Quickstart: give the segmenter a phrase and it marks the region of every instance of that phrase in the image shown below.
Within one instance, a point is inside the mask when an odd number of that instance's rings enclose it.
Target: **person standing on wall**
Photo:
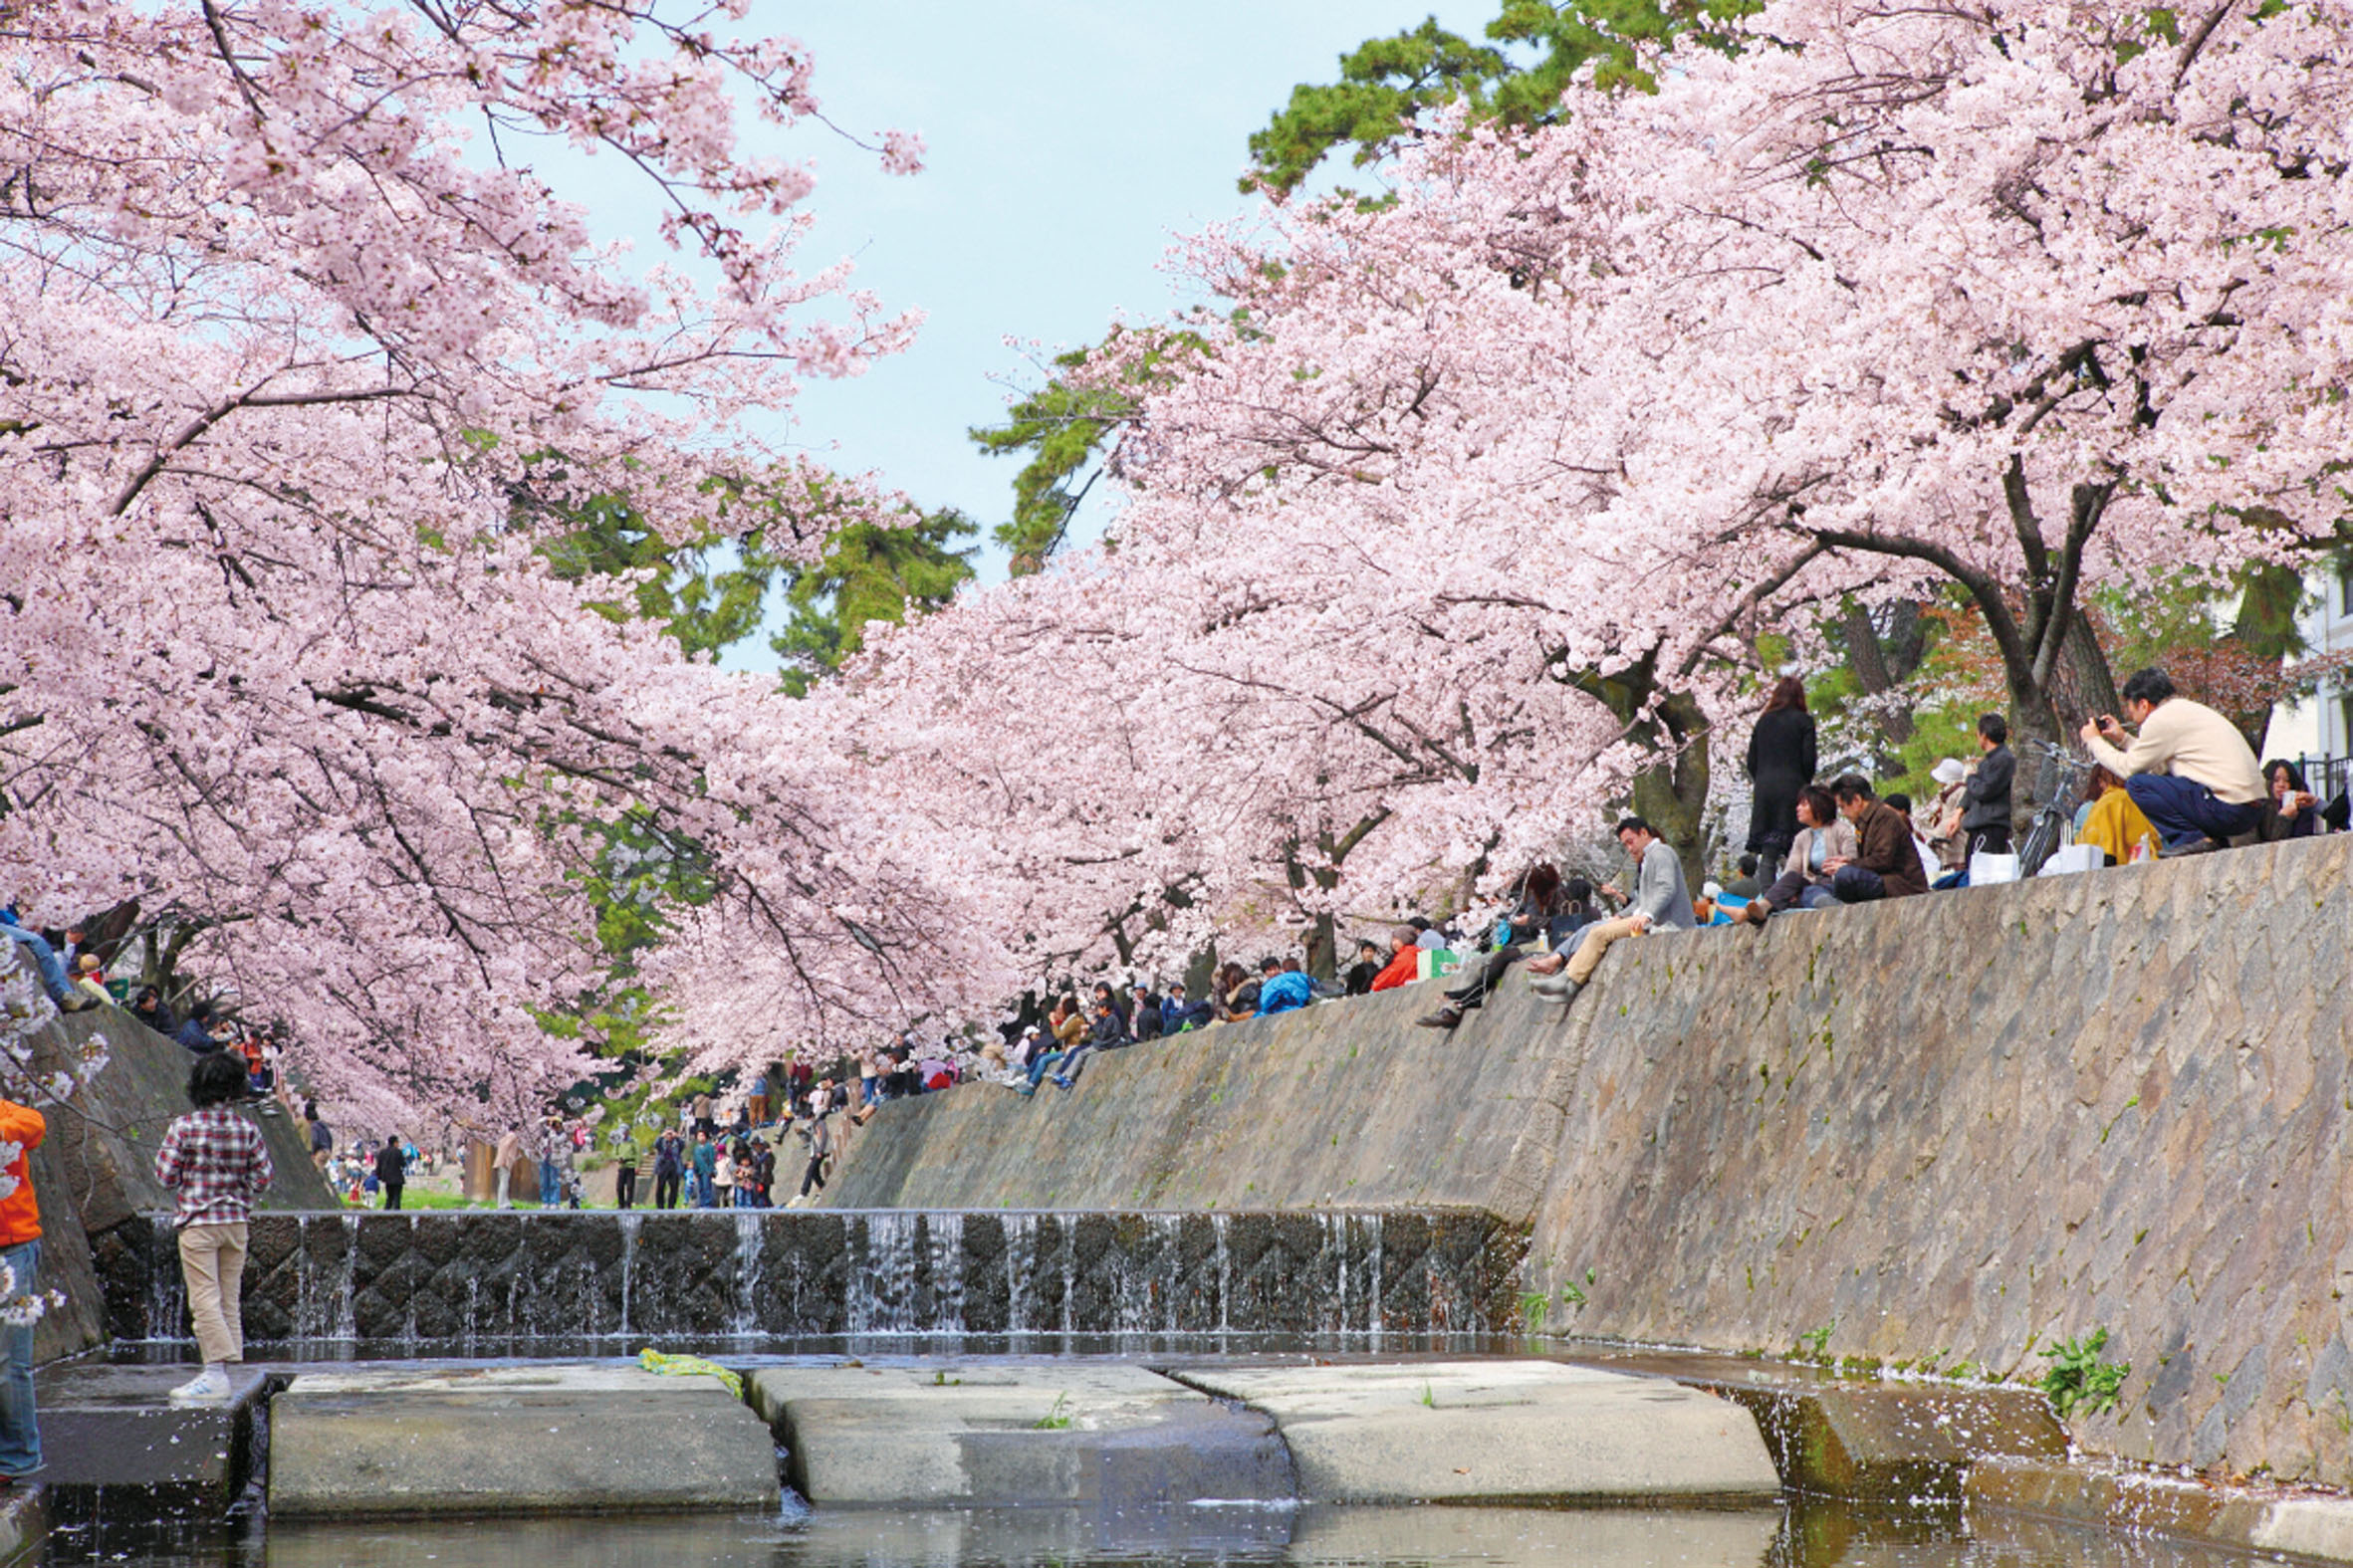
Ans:
[[[814,1117],[805,1134],[810,1155],[798,1196],[805,1200],[815,1192],[822,1192],[825,1181],[824,1166],[833,1153],[832,1133],[825,1117],[822,1114]]]
[[[522,1138],[519,1131],[511,1127],[497,1140],[493,1154],[495,1197],[495,1208],[502,1210],[511,1209],[512,1168],[522,1157]]]
[[[406,1168],[406,1163],[397,1135],[389,1135],[375,1158],[374,1169],[378,1184],[384,1196],[383,1209],[387,1211],[400,1211]]]
[[[0,1098],[0,1153],[11,1152],[0,1175],[0,1263],[7,1268],[7,1307],[17,1309],[0,1328],[0,1345],[6,1360],[0,1367],[0,1484],[14,1484],[38,1470],[43,1462],[33,1383],[34,1316],[27,1301],[37,1290],[42,1233],[37,1199],[29,1173],[30,1154],[45,1138],[46,1122],[41,1112]]]
[[[1958,827],[1965,840],[1962,863],[1965,869],[1976,853],[2006,854],[2011,853],[2012,790],[2015,773],[2015,756],[2006,748],[2007,724],[2000,713],[1986,713],[1978,719],[1977,730],[1982,753],[1980,761],[1964,782]]]
[[[1807,708],[1803,683],[1795,676],[1782,676],[1773,686],[1765,710],[1753,730],[1746,756],[1746,769],[1754,785],[1746,850],[1759,855],[1762,867],[1779,865],[1793,843],[1798,827],[1795,812],[1798,791],[1813,780],[1817,764],[1817,732]]]
[[[656,1139],[654,1150],[654,1199],[657,1210],[675,1209],[679,1200],[684,1168],[684,1153],[681,1139],[674,1128],[665,1128]]]
[[[558,1150],[564,1134],[560,1118],[551,1113],[543,1122],[538,1134],[538,1170],[539,1202],[542,1209],[553,1209],[560,1203],[562,1176],[558,1161]]]
[[[621,1144],[618,1151],[620,1156],[616,1170],[615,1189],[616,1210],[625,1211],[633,1209],[636,1198],[638,1154],[632,1144]]]
[[[706,1209],[714,1207],[714,1187],[717,1163],[717,1152],[713,1137],[704,1133],[698,1128],[695,1133],[690,1162],[694,1183],[692,1204],[695,1208]]]
[[[315,1101],[305,1101],[304,1113],[308,1135],[308,1144],[315,1169],[323,1172],[334,1151],[333,1132],[323,1120]]]
[[[234,1053],[216,1051],[197,1057],[191,1068],[187,1093],[194,1109],[171,1122],[154,1159],[157,1180],[178,1194],[178,1247],[189,1308],[204,1368],[198,1377],[170,1392],[173,1403],[215,1402],[231,1395],[226,1365],[242,1361],[241,1288],[252,1200],[267,1189],[274,1173],[261,1131],[234,1108],[245,1089],[243,1063]]]

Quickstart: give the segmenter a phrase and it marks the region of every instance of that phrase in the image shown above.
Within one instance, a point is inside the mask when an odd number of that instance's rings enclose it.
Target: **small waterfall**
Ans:
[[[1037,1216],[1026,1214],[1006,1214],[1001,1221],[1004,1243],[1003,1258],[1006,1272],[1009,1330],[1016,1334],[1038,1330],[1034,1274],[1037,1249]]]
[[[362,1354],[502,1356],[590,1342],[633,1350],[638,1342],[738,1348],[803,1336],[904,1339],[965,1334],[1348,1338],[1380,1346],[1406,1334],[1509,1332],[1524,1236],[1473,1214],[1326,1212],[1299,1214],[826,1212],[739,1210],[728,1214],[257,1215],[257,1263],[246,1276],[248,1319],[265,1336],[359,1347]],[[145,1257],[123,1254],[145,1276],[115,1281],[118,1298],[143,1302],[147,1336],[169,1342],[183,1337],[184,1297],[169,1221],[156,1219]]]
[[[1215,1271],[1218,1293],[1217,1333],[1231,1333],[1231,1313],[1233,1297],[1233,1276],[1229,1243],[1229,1213],[1218,1212],[1210,1215],[1214,1239]]]
[[[1119,1334],[1134,1335],[1174,1332],[1174,1310],[1181,1259],[1180,1217],[1167,1213],[1140,1216],[1135,1228],[1139,1245],[1122,1249],[1119,1260],[1119,1286],[1115,1298],[1113,1329]]]
[[[418,1340],[417,1303],[419,1291],[411,1289],[403,1293],[403,1328],[402,1339],[407,1343],[413,1344]],[[417,1215],[407,1214],[405,1227],[410,1238],[410,1250],[413,1251],[417,1225]]]
[[[152,1227],[152,1252],[147,1282],[147,1338],[155,1340],[175,1340],[181,1338],[186,1306],[184,1280],[177,1261],[176,1229],[168,1219],[156,1221]]]
[[[852,1273],[847,1288],[846,1328],[850,1334],[905,1334],[915,1331],[914,1306],[917,1230],[923,1216],[907,1211],[876,1211],[861,1216],[852,1236],[863,1235],[863,1257],[852,1239]]]
[[[921,1216],[924,1243],[924,1273],[928,1280],[928,1310],[920,1313],[919,1328],[944,1332],[965,1332],[964,1297],[965,1288],[964,1216],[957,1212],[937,1212]]]
[[[353,1340],[358,1338],[355,1317],[359,1215],[346,1213],[336,1217],[342,1230],[341,1245],[338,1251],[340,1266],[329,1284],[328,1305],[333,1314],[331,1327],[326,1337],[341,1340]]]
[[[617,1217],[621,1239],[619,1332],[625,1340],[633,1332],[630,1311],[638,1232],[642,1217],[637,1211],[622,1211]]]
[[[764,1281],[764,1242],[763,1210],[736,1210],[734,1216],[737,1237],[735,1275],[737,1291],[734,1319],[728,1329],[729,1334],[748,1338],[760,1333],[759,1305]],[[626,1281],[624,1273],[624,1326],[625,1322]]]
[[[1348,1231],[1344,1220],[1339,1231],[1339,1245],[1335,1245],[1329,1218],[1324,1218],[1324,1249],[1334,1254],[1334,1262],[1339,1265],[1333,1272],[1338,1276],[1331,1291],[1331,1312],[1338,1320],[1341,1333],[1348,1331]]]

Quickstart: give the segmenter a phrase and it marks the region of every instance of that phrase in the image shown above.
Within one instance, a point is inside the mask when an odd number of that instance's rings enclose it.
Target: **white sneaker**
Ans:
[[[227,1399],[232,1391],[223,1367],[209,1364],[196,1378],[171,1390],[169,1397],[171,1404],[213,1403]]]

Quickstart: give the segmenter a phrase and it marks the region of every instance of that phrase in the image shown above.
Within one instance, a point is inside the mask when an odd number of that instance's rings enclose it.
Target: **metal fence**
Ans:
[[[2332,801],[2353,786],[2353,757],[2335,756],[2305,756],[2298,759],[2298,767],[2306,782],[2306,787],[2324,803]]]

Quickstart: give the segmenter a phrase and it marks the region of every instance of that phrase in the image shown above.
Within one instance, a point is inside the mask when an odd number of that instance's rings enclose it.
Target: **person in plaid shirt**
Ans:
[[[198,1057],[191,1068],[188,1091],[194,1110],[173,1120],[156,1155],[157,1180],[178,1193],[178,1246],[189,1308],[204,1365],[201,1375],[171,1392],[174,1403],[217,1402],[231,1393],[225,1364],[242,1360],[241,1277],[247,1252],[248,1219],[252,1199],[267,1189],[274,1171],[259,1129],[232,1107],[246,1090],[244,1060],[234,1052],[218,1051]]]

